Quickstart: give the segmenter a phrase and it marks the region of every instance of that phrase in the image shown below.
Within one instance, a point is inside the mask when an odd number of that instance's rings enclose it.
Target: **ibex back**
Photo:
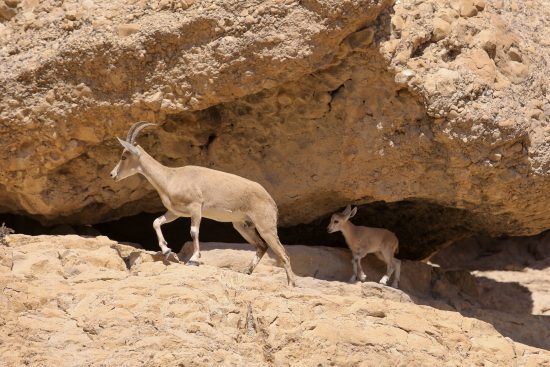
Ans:
[[[153,226],[156,232],[162,253],[167,257],[171,251],[162,235],[161,226],[180,217],[191,217],[191,235],[194,247],[193,254],[188,263],[190,265],[197,265],[200,256],[199,237],[200,222],[202,217],[222,222],[232,222],[234,227],[248,242],[256,247],[256,255],[248,268],[248,274],[252,273],[269,246],[281,260],[286,271],[288,283],[295,286],[295,277],[291,268],[289,257],[279,240],[277,232],[277,207],[270,195],[260,184],[232,174],[197,166],[188,166],[173,168],[162,165],[152,157],[141,147],[134,142],[140,130],[153,124],[139,121],[130,128],[126,141],[118,138],[124,149],[120,160],[110,175],[117,181],[138,173],[143,175],[157,191],[164,205],[168,211],[154,221]]]

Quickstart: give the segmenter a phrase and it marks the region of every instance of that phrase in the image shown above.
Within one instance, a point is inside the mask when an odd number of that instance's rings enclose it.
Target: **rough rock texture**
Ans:
[[[473,220],[467,227],[493,234],[533,234],[549,228],[550,102],[547,87],[550,59],[549,1],[398,1],[371,0],[245,1],[64,1],[0,1],[0,151],[0,211],[33,215],[46,222],[92,223],[146,211],[161,211],[160,201],[147,183],[138,177],[114,184],[107,175],[122,151],[113,136],[122,136],[134,121],[144,119],[160,124],[139,139],[151,154],[167,165],[199,164],[239,174],[262,183],[274,197],[280,208],[282,225],[309,222],[351,202],[418,200],[465,210]]]
[[[190,268],[173,259],[166,263],[156,261],[153,254],[111,241],[105,237],[51,236],[31,237],[13,234],[8,239],[8,246],[0,246],[0,358],[3,366],[54,366],[75,365],[98,366],[203,366],[218,365],[275,366],[370,366],[387,365],[440,366],[485,365],[550,366],[548,319],[517,308],[501,312],[507,305],[495,303],[501,310],[480,305],[475,278],[465,272],[449,272],[420,263],[408,262],[404,264],[403,291],[372,283],[354,284],[303,277],[296,288],[286,287],[284,270],[273,266],[273,259],[265,258],[252,276],[211,266],[215,264],[237,267],[248,262],[254,253],[237,247],[213,250],[220,245],[204,244],[203,261],[208,264]],[[349,276],[349,254],[340,249],[290,247],[295,270],[305,275],[313,270],[321,278]],[[328,257],[334,260],[322,267],[318,259]],[[372,269],[368,276],[380,276]],[[377,263],[368,261],[376,269]]]
[[[447,269],[464,269],[472,272],[480,281],[480,286],[490,294],[498,290],[493,287],[494,282],[508,282],[521,284],[524,292],[532,294],[526,305],[521,303],[513,292],[507,295],[511,300],[510,304],[523,308],[531,308],[533,314],[541,314],[550,317],[550,289],[548,285],[550,278],[550,232],[546,232],[538,236],[497,239],[479,237],[457,242],[433,256],[431,261]]]

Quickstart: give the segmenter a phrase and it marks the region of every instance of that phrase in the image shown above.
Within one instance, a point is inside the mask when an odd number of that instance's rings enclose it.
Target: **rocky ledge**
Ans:
[[[515,292],[515,297],[504,299],[513,293],[506,283],[493,282],[492,293],[485,293],[477,278],[464,271],[453,271],[409,261],[404,263],[401,291],[372,282],[351,284],[340,281],[350,276],[349,252],[341,249],[292,246],[288,248],[296,272],[301,275],[295,288],[286,287],[284,272],[270,256],[263,259],[254,275],[238,273],[253,256],[253,251],[243,245],[204,244],[203,263],[200,267],[184,266],[175,257],[164,263],[155,254],[112,241],[105,237],[87,238],[76,236],[37,236],[11,235],[0,249],[0,358],[3,366],[52,366],[75,365],[98,366],[197,366],[212,365],[281,366],[366,366],[403,364],[414,366],[468,365],[500,366],[504,365],[535,366],[550,365],[550,326],[547,318],[519,306],[528,294]],[[379,262],[368,259],[369,280],[377,280],[381,273]],[[180,258],[186,256],[185,246]]]

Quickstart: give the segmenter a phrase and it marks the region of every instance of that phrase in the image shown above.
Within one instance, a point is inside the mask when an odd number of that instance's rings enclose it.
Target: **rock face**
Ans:
[[[533,234],[550,227],[549,206],[550,132],[549,127],[550,101],[547,89],[550,60],[550,30],[544,20],[550,10],[545,1],[511,2],[403,0],[393,6],[391,0],[302,1],[152,1],[83,1],[0,2],[0,163],[0,211],[34,216],[47,223],[94,223],[163,207],[147,182],[137,177],[115,184],[108,176],[122,149],[113,137],[122,136],[133,122],[144,119],[161,125],[140,137],[140,144],[165,165],[198,164],[235,173],[262,183],[279,204],[282,226],[309,222],[349,203],[423,201],[470,213],[471,227],[492,234]]]
[[[404,262],[401,291],[373,283],[352,284],[309,277],[299,278],[297,288],[287,288],[283,269],[274,266],[273,258],[264,258],[254,274],[250,276],[211,265],[239,268],[253,258],[253,252],[242,247],[205,243],[201,267],[191,267],[178,263],[176,259],[163,263],[151,253],[111,241],[105,237],[89,238],[74,236],[37,236],[10,235],[5,246],[0,246],[0,356],[3,366],[39,365],[136,366],[201,366],[224,365],[269,366],[361,366],[405,364],[414,366],[469,365],[503,365],[542,366],[550,364],[549,344],[550,338],[548,320],[531,314],[530,309],[507,309],[509,305],[497,302],[483,306],[475,278],[465,272],[449,272],[420,263]],[[341,279],[350,275],[349,254],[341,249],[293,246],[289,248],[294,268],[298,274],[327,279]],[[369,259],[369,279],[379,279],[379,264]]]

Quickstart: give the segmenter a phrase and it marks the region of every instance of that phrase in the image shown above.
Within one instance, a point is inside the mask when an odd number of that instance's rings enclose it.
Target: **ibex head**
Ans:
[[[345,210],[341,213],[336,213],[332,215],[330,223],[327,229],[328,233],[333,233],[339,231],[341,231],[344,224],[346,222],[355,215],[357,211],[357,207],[352,209],[350,205],[348,205]]]
[[[123,140],[117,137],[118,140],[124,148],[120,160],[110,174],[114,180],[118,181],[138,173],[140,152],[135,141],[140,131],[148,126],[157,125],[155,124],[141,121],[134,124],[129,130],[126,140]]]

